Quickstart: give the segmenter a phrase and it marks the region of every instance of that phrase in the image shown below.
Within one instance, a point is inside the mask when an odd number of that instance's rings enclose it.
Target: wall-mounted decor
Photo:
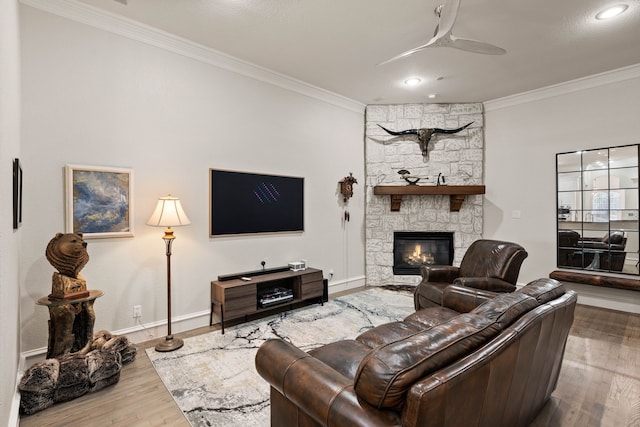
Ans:
[[[353,185],[357,184],[357,180],[350,171],[349,176],[345,176],[339,183],[340,187],[340,192],[343,197],[343,202],[345,206],[344,217],[344,221],[350,221],[350,214],[346,206],[348,203],[349,198],[353,197]]]
[[[66,232],[71,233],[83,233],[85,238],[133,237],[133,169],[88,166],[66,165]]]
[[[474,122],[471,122],[458,128],[452,129],[429,128],[411,129],[400,131],[393,131],[386,128],[379,124],[377,125],[389,134],[394,136],[415,135],[417,138],[423,157],[426,161],[428,157],[428,145],[433,135],[438,134],[455,134],[465,129]]]
[[[640,249],[640,191],[638,181],[638,174],[640,167],[640,143],[631,145],[599,148],[560,153],[556,154],[557,176],[557,266],[561,268],[636,275],[640,274],[638,254]]]
[[[353,196],[353,184],[357,184],[357,180],[350,171],[349,176],[344,177],[340,182],[339,180],[340,188],[340,192],[343,196],[343,200],[346,204],[349,198]]]
[[[22,169],[19,158],[15,158],[13,161],[13,229],[18,229],[22,222],[22,184],[23,178],[22,173]]]

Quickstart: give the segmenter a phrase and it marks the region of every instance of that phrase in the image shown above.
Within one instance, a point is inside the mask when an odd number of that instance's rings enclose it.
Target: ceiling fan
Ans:
[[[436,7],[434,12],[438,19],[438,23],[435,29],[433,37],[425,44],[409,50],[376,65],[382,65],[411,55],[424,49],[432,47],[447,47],[454,48],[475,53],[497,55],[505,54],[506,50],[488,43],[454,36],[452,30],[456,20],[460,4],[460,0],[446,0],[446,2]]]

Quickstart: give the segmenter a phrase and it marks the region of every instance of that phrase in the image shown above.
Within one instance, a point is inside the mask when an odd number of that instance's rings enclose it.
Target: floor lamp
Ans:
[[[165,340],[159,343],[155,346],[155,350],[161,352],[167,352],[176,350],[182,347],[184,343],[181,339],[173,337],[171,330],[171,249],[172,243],[175,238],[171,227],[189,225],[190,221],[186,215],[182,207],[179,199],[169,196],[159,198],[157,205],[154,212],[148,220],[147,225],[167,228],[163,237],[166,247],[167,273],[167,313],[168,332]]]

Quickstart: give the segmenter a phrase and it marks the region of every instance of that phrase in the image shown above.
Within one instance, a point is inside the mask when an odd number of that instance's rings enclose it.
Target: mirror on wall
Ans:
[[[570,152],[557,154],[557,267],[604,272],[639,275],[639,196],[638,177],[640,144]]]

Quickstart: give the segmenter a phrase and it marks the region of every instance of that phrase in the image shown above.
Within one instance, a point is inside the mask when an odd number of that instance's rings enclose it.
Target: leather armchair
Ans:
[[[522,262],[527,258],[528,254],[524,248],[518,244],[504,241],[482,239],[472,243],[465,254],[459,267],[438,265],[421,267],[422,280],[416,288],[414,295],[414,303],[416,310],[428,307],[441,306],[443,294],[446,287],[452,284],[477,289],[476,298],[487,300],[493,298],[498,293],[514,291]]]

